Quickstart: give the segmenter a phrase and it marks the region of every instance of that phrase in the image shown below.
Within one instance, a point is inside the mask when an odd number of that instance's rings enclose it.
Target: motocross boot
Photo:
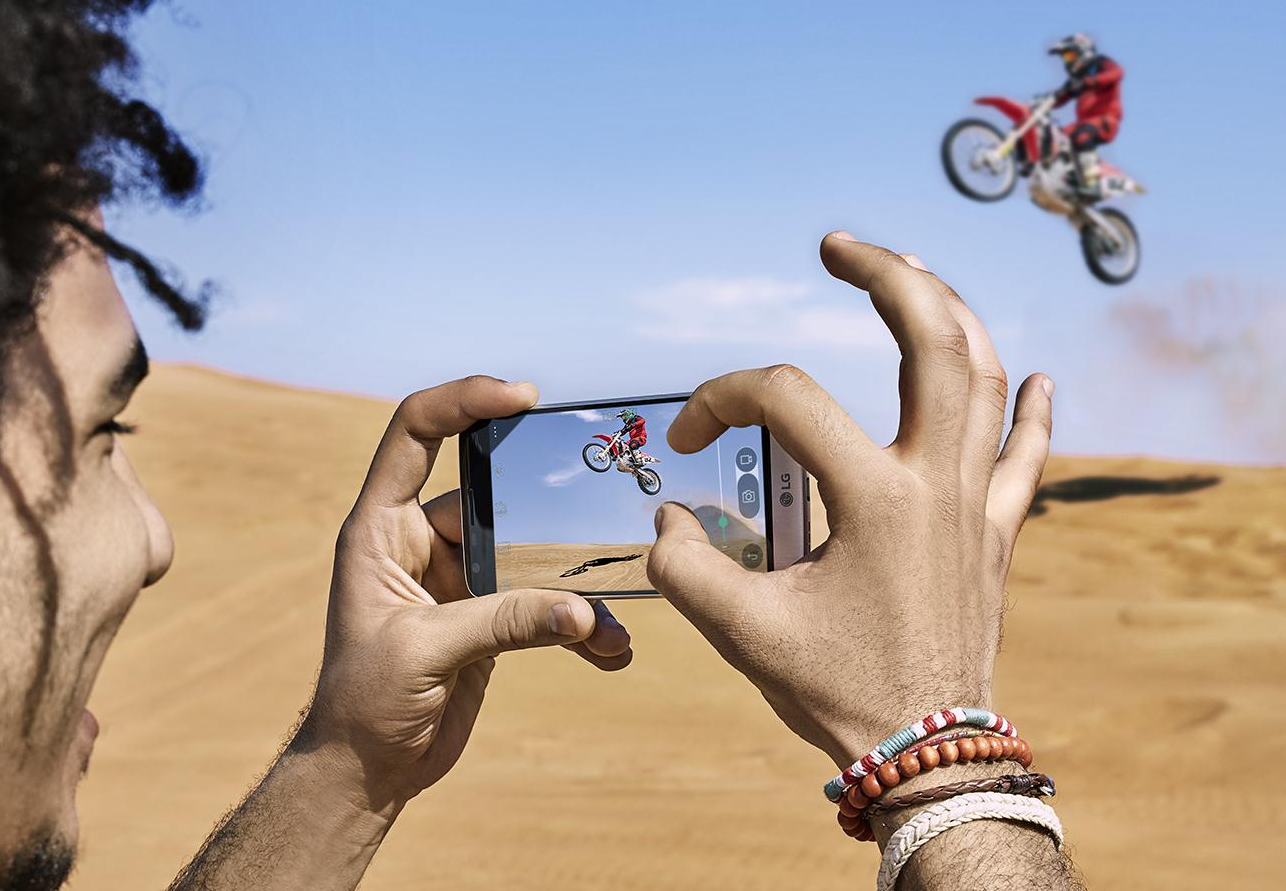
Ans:
[[[1091,148],[1090,150],[1075,153],[1077,176],[1075,186],[1078,197],[1090,204],[1103,199],[1099,164],[1097,152]]]

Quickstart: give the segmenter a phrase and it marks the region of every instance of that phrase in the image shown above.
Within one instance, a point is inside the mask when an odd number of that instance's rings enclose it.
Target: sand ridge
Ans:
[[[1075,855],[1093,888],[1276,886],[1286,872],[1286,812],[1269,794],[1286,780],[1286,762],[1273,756],[1228,760],[1246,746],[1246,727],[1267,742],[1286,734],[1286,469],[1207,466],[1142,459],[1054,458],[1047,473],[1043,513],[1030,519],[1016,555],[994,699],[1036,745],[1038,766],[1058,778],[1057,806]],[[332,545],[393,406],[376,400],[284,388],[190,367],[161,366],[128,414],[142,429],[128,445],[132,460],[174,527],[178,545],[175,568],[159,586],[144,592],[110,654],[91,702],[104,727],[80,800],[84,847],[73,889],[164,887],[217,819],[267,765],[308,695],[319,663]],[[779,888],[786,883],[823,891],[868,887],[874,876],[876,849],[843,839],[819,790],[834,766],[783,729],[764,701],[662,600],[616,604],[635,637],[636,663],[618,676],[599,674],[563,651],[520,652],[500,660],[475,736],[456,770],[409,806],[373,863],[363,889],[561,889],[609,884],[617,889]],[[447,443],[427,491],[440,492],[455,484],[455,445]],[[1164,483],[1191,476],[1218,477],[1211,486]],[[825,537],[825,517],[817,511],[813,540]]]

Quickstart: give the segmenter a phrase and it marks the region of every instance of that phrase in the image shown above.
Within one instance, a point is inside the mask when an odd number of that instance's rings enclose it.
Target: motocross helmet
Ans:
[[[1092,39],[1082,31],[1061,39],[1049,48],[1049,54],[1060,56],[1069,75],[1076,76],[1088,66],[1097,54],[1096,47]]]
[[[618,413],[617,417],[623,421],[627,425],[631,424],[639,415],[631,409],[626,409]]]

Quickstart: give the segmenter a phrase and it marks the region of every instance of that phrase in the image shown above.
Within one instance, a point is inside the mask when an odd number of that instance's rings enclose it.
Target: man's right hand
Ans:
[[[445,437],[459,434],[480,418],[507,416],[532,407],[537,397],[535,386],[478,376],[412,394],[397,410],[374,457],[362,491],[338,538],[324,657],[313,706],[292,749],[327,749],[340,768],[336,776],[357,778],[360,785],[353,797],[373,809],[393,812],[453,767],[472,731],[496,654],[526,648],[562,644],[603,670],[617,670],[631,661],[630,637],[602,603],[592,603],[573,593],[543,589],[517,590],[475,598],[467,590],[463,574],[459,492],[452,492],[421,506],[419,498]]]
[[[833,275],[867,292],[901,349],[901,421],[895,442],[881,450],[828,394],[804,373],[788,365],[735,373],[705,383],[695,392],[668,431],[669,444],[681,454],[700,451],[731,426],[767,425],[779,443],[815,477],[831,529],[830,537],[797,565],[764,575],[744,570],[710,545],[699,521],[681,505],[667,504],[657,513],[658,539],[649,559],[649,578],[734,667],[751,679],[789,728],[846,767],[889,733],[939,708],[961,705],[989,707],[1010,558],[1046,462],[1050,432],[1052,381],[1033,374],[1018,391],[1012,431],[1000,453],[1007,393],[1005,374],[982,325],[951,288],[911,259],[834,232],[821,243],[822,262]]]

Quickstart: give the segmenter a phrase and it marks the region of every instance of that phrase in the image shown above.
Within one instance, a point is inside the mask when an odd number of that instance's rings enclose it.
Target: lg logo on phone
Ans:
[[[794,496],[791,490],[791,475],[788,473],[784,473],[779,477],[782,484],[780,488],[779,503],[784,507],[790,507],[794,501]]]

